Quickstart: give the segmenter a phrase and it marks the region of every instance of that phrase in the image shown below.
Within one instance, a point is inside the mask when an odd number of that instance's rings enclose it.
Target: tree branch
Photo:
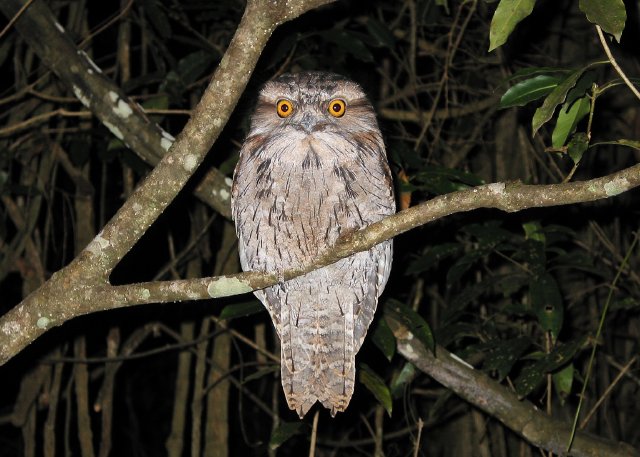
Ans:
[[[41,59],[94,115],[119,139],[145,162],[153,166],[158,164],[174,141],[173,136],[149,119],[141,106],[130,99],[120,88],[107,78],[89,56],[72,42],[47,5],[42,0],[35,0],[26,9],[23,0],[3,0],[0,4],[0,9],[8,19],[15,22],[16,29]],[[247,82],[267,40],[277,25],[292,19],[309,10],[335,0],[277,0],[269,5],[254,0],[250,0],[245,15],[252,10],[245,22],[254,29],[234,37],[246,37],[241,43],[237,43],[233,58],[228,51],[223,59],[241,59],[239,68],[221,72],[219,67],[216,73],[231,77],[218,87],[235,99],[222,117],[209,116],[208,120],[215,120],[222,123],[208,128],[216,131],[213,141],[225,124]],[[230,219],[230,180],[217,169],[212,166],[195,189],[195,195],[225,217]],[[12,127],[3,130],[2,135],[11,134],[16,128]],[[227,101],[223,96],[216,105],[221,106]],[[37,118],[28,122],[38,122]]]
[[[421,342],[401,323],[387,317],[388,322],[397,340],[398,352],[419,369],[473,405],[500,421],[507,427],[534,445],[559,455],[564,455],[572,432],[570,424],[547,415],[528,401],[519,399],[515,393],[483,373],[466,364],[442,347],[437,346],[434,354],[425,348]],[[608,440],[582,432],[577,432],[571,450],[571,455],[575,457],[611,457],[615,456],[638,457],[640,453],[627,444]]]
[[[0,366],[47,330],[75,317],[94,312],[145,304],[216,298],[245,293],[277,284],[278,280],[275,274],[255,272],[187,280],[150,282],[119,286],[112,286],[104,282],[98,284],[66,283],[58,278],[59,272],[41,288],[0,319]],[[483,208],[495,208],[510,212],[531,208],[571,204],[608,198],[640,186],[640,164],[606,176],[586,181],[547,185],[526,185],[519,183],[494,183],[440,196],[386,218],[343,239],[329,251],[305,268],[284,273],[284,279],[290,279],[299,276],[358,252],[364,251],[381,242],[420,226],[452,214]],[[99,235],[86,249],[99,251],[105,240]]]
[[[238,28],[210,83],[185,128],[158,164],[93,241],[65,268],[57,272],[39,289],[0,319],[0,365],[7,360],[49,328],[50,324],[57,325],[74,316],[86,313],[91,306],[82,295],[92,287],[108,285],[108,276],[112,270],[176,196],[199,165],[226,123],[246,85],[269,37],[278,25],[316,7],[328,3],[333,0],[277,0],[269,2],[249,0]],[[160,131],[155,131],[155,140],[137,137],[137,130],[147,128],[141,118],[132,114],[137,111],[120,91],[99,75],[99,70],[83,53],[79,54],[65,34],[60,34],[61,26],[52,24],[59,33],[52,35],[50,13],[41,1],[36,0],[15,24],[24,36],[33,38],[32,43],[46,60],[69,81],[76,96],[91,109],[105,116],[114,115],[120,126],[132,129],[130,137],[151,154],[168,139]],[[19,9],[21,2],[17,0],[0,1],[0,8],[10,16]],[[89,94],[95,94],[95,87],[102,87],[100,99],[89,98]],[[105,124],[112,127],[112,132],[125,138],[121,131],[107,120]],[[55,53],[54,45],[65,45],[65,54]],[[230,195],[221,191],[218,196],[228,201]],[[75,58],[80,54],[84,64]]]
[[[16,28],[24,39],[40,58],[96,117],[119,139],[146,163],[153,166],[157,165],[174,141],[173,136],[149,119],[141,106],[129,98],[112,80],[108,79],[86,53],[77,47],[68,36],[64,29],[54,18],[54,14],[42,0],[35,0],[16,22]],[[222,196],[229,195],[230,187],[224,176],[219,170],[212,167],[195,190],[196,196],[226,217],[230,217],[229,199]],[[8,0],[0,2],[0,9],[9,19],[18,12],[22,5],[22,0]],[[4,135],[12,133],[10,128],[3,130]]]
[[[636,97],[640,100],[640,92],[633,84],[629,79],[615,59],[607,43],[602,30],[601,26],[596,24],[595,26],[602,46],[611,64],[627,86]]]

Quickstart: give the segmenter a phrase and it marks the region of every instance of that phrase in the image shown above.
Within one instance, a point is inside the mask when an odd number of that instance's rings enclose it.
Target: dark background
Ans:
[[[532,67],[577,68],[605,57],[593,26],[572,1],[540,1],[504,46],[488,54],[489,25],[496,3],[411,1],[340,2],[312,12],[275,30],[247,89],[223,133],[190,183],[113,272],[112,284],[202,276],[237,270],[235,243],[227,220],[191,196],[191,190],[211,165],[231,176],[256,94],[262,84],[279,73],[311,69],[343,73],[362,84],[377,110],[400,200],[413,205],[438,195],[489,182],[519,180],[532,184],[560,183],[575,165],[566,153],[548,152],[554,120],[531,137],[531,118],[540,100],[520,108],[498,109],[499,97],[522,78],[510,79],[517,70]],[[394,269],[379,307],[399,302],[417,311],[433,329],[437,341],[558,418],[572,422],[587,369],[591,345],[605,305],[608,309],[580,419],[610,387],[606,400],[597,408],[585,429],[604,437],[638,446],[638,351],[640,296],[637,250],[638,190],[600,202],[506,214],[492,209],[456,215],[416,229],[395,239]],[[269,318],[250,294],[213,301],[142,306],[81,317],[47,333],[0,369],[0,456],[44,455],[46,427],[56,439],[52,451],[59,455],[87,455],[78,438],[90,430],[96,455],[110,443],[112,456],[165,456],[173,418],[182,417],[184,442],[171,446],[172,455],[301,455],[308,453],[312,413],[301,422],[283,403],[277,364],[237,338],[242,334],[264,350],[279,354]],[[56,116],[0,137],[0,315],[6,312],[37,286],[21,245],[28,238],[36,244],[46,277],[67,264],[82,247],[75,244],[78,218],[90,217],[96,234],[150,169],[93,117]],[[178,134],[188,118],[175,110],[190,109],[197,102],[233,34],[243,11],[242,1],[135,0],[128,2],[56,1],[47,2],[76,44],[91,36],[83,48],[104,72],[146,108],[170,110],[151,117],[170,133]],[[333,419],[320,411],[317,455],[374,455],[376,447],[388,457],[413,455],[420,419],[424,422],[417,455],[442,456],[481,455],[538,455],[539,451],[410,366],[400,355],[384,356],[394,346],[377,318],[357,360],[369,366],[393,398],[393,413],[387,416],[371,385],[358,383],[349,410]],[[4,129],[54,109],[85,110],[45,67],[13,29],[0,40],[1,101],[0,126]],[[637,138],[640,131],[639,103],[621,84],[597,98],[590,143]],[[638,162],[638,149],[601,144],[585,151],[573,180],[602,176]],[[616,58],[630,77],[639,74],[637,2],[627,2],[628,21],[620,46],[612,44]],[[58,157],[51,159],[53,143],[91,185],[92,215],[78,212],[76,186]],[[224,385],[228,390],[228,409],[206,405],[206,395]],[[599,87],[617,77],[608,64],[589,71]],[[18,228],[7,209],[13,203],[33,224]],[[224,376],[203,398],[197,395],[216,370]],[[206,453],[204,443],[212,428],[225,437]],[[117,361],[106,361],[108,340],[117,345]],[[104,432],[104,405],[112,407],[111,430]],[[186,354],[188,366],[178,373],[178,354]],[[188,391],[186,407],[176,394],[181,387]],[[47,423],[53,399],[57,402],[57,415]],[[223,308],[234,318],[217,320]],[[631,369],[616,380],[622,367],[631,362]],[[198,417],[191,405],[199,404],[205,409]],[[117,365],[111,385],[106,374]],[[554,350],[574,347],[561,357]],[[82,414],[81,396],[90,402]],[[584,119],[577,131],[587,131]],[[629,266],[620,266],[629,253]]]

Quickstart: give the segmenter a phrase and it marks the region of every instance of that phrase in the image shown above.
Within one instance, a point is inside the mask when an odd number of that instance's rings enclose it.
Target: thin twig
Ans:
[[[276,355],[257,344],[252,340],[236,330],[232,328],[228,328],[227,331],[233,336],[258,352],[262,354],[276,363],[280,363],[280,358]],[[213,321],[217,323],[221,322],[220,319],[214,316],[209,316]]]
[[[615,360],[611,355],[606,355],[605,360],[612,366],[618,369],[619,370],[623,370],[624,366],[620,363]],[[624,372],[624,374],[628,379],[632,381],[639,386],[640,386],[640,378],[632,373],[630,373],[628,371]]]
[[[606,317],[608,313],[608,309],[612,301],[614,292],[617,284],[638,242],[640,235],[640,231],[636,232],[633,242],[627,252],[625,257],[619,267],[610,287],[609,294],[604,305],[595,337],[593,339],[592,349],[584,381],[580,395],[580,399],[574,417],[569,441],[565,452],[569,453],[572,447],[577,428],[582,405],[584,401],[587,385],[592,372],[597,346],[597,342],[600,338]]]
[[[384,423],[384,413],[385,411],[381,404],[376,405],[374,421],[375,429],[375,444],[374,457],[384,457],[383,447],[384,429],[383,427]]]
[[[0,130],[0,136],[7,136],[38,123],[44,122],[51,118],[59,115],[65,117],[90,117],[94,114],[90,111],[70,111],[63,108],[60,108],[49,112],[42,113],[20,122],[8,126]]]
[[[34,0],[29,0],[23,5],[17,13],[13,16],[9,22],[5,27],[0,33],[0,38],[2,38],[6,33],[20,17],[25,10],[29,7]]]
[[[309,452],[309,457],[313,457],[315,456],[315,452],[317,437],[317,432],[319,416],[319,410],[317,409],[314,416],[313,421]]]
[[[597,401],[580,424],[580,429],[584,429],[593,415],[594,415],[598,408],[613,390],[616,385],[629,370],[632,365],[636,362],[638,356],[634,356],[619,372],[617,375]]]
[[[596,29],[599,36],[600,41],[609,60],[611,64],[623,80],[625,83],[636,96],[640,100],[640,91],[634,86],[618,64],[613,56],[609,47],[606,41],[602,30],[600,26],[596,24]]]
[[[413,457],[418,457],[419,449],[420,447],[421,435],[424,424],[422,418],[418,418],[417,428],[418,426],[417,436],[415,441]]]

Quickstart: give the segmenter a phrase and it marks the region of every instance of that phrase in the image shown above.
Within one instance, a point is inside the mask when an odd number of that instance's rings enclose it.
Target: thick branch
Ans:
[[[164,157],[98,235],[71,264],[56,273],[39,289],[0,319],[0,364],[7,360],[45,331],[50,323],[57,325],[74,316],[88,312],[86,307],[91,305],[85,298],[91,287],[104,286],[112,270],[176,196],[199,165],[226,123],[249,79],[257,61],[271,33],[278,25],[320,5],[328,3],[333,0],[276,0],[269,2],[249,0],[244,14],[232,40],[200,102],[196,107],[190,120]],[[45,55],[54,52],[46,35],[40,35],[40,27],[48,28],[50,24],[44,19],[42,10],[31,16],[28,11],[16,22],[26,36],[36,35],[36,44]],[[115,114],[128,122],[140,119],[132,116],[134,109],[121,97],[121,93],[108,90],[104,94],[118,107]],[[79,68],[73,62],[65,61],[64,65],[73,71],[68,75],[76,83],[89,80],[97,84],[92,78],[98,71],[97,67]],[[11,14],[21,3],[16,0],[0,1],[0,7]],[[91,108],[98,100],[86,100],[87,94],[79,86],[74,91],[79,98]],[[32,7],[43,8],[43,4],[37,0]],[[79,78],[82,72],[87,79]],[[62,36],[69,46],[68,38]]]
[[[111,80],[106,77],[95,63],[71,41],[61,25],[55,21],[53,13],[43,1],[37,0],[22,14],[15,27],[21,34],[23,38],[42,60],[76,96],[117,138],[121,140],[146,163],[153,166],[158,164],[173,142],[174,138],[146,116],[142,107],[133,101]],[[213,167],[203,179],[195,192],[199,198],[226,217],[230,217],[229,199],[222,196],[229,195],[229,184],[225,180],[225,176]],[[10,19],[22,5],[22,0],[3,0],[0,4],[0,9]]]
[[[454,392],[459,396],[498,420],[532,444],[559,455],[564,455],[571,436],[571,428],[569,424],[545,414],[528,401],[518,399],[515,393],[483,373],[463,363],[444,348],[437,346],[435,355],[429,351],[403,325],[387,317],[396,338],[399,352],[419,369]],[[577,457],[625,457],[640,456],[639,452],[627,444],[611,441],[582,432],[578,432],[571,448],[571,455]]]
[[[53,13],[43,1],[36,0],[21,14],[15,25],[22,37],[43,61],[93,114],[119,139],[149,165],[157,165],[174,141],[173,137],[148,118],[141,106],[129,99],[125,93],[109,79],[103,75],[101,70],[82,50],[77,48],[54,17]],[[227,120],[246,84],[269,36],[279,24],[297,17],[307,11],[335,0],[278,0],[268,3],[256,0],[250,0],[243,18],[244,32],[238,30],[213,79],[221,84],[208,87],[209,103],[200,103],[210,115],[201,117],[201,128],[212,132],[205,153],[211,146]],[[212,167],[195,189],[196,196],[226,217],[230,218],[230,180],[216,169]],[[24,7],[24,0],[2,0],[0,4],[0,10],[10,20]],[[212,90],[219,90],[217,103],[210,105],[213,100]],[[224,59],[235,67],[223,70]],[[206,126],[205,122],[217,122]]]
[[[213,298],[239,294],[266,287],[277,283],[278,279],[274,274],[253,272],[192,280],[144,283],[122,286],[79,284],[60,288],[60,280],[55,276],[42,288],[0,319],[0,366],[48,329],[57,326],[74,317],[98,311],[144,304]],[[518,183],[494,183],[437,197],[389,217],[358,232],[343,240],[331,250],[304,269],[284,273],[285,280],[296,277],[358,252],[364,251],[381,242],[417,227],[449,215],[481,208],[496,208],[511,212],[528,208],[572,204],[607,198],[640,186],[640,164],[616,173],[587,181],[549,185],[526,185]],[[90,249],[99,249],[99,237],[90,244]]]

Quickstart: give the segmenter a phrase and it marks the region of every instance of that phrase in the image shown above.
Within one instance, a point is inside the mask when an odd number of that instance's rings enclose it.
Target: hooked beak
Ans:
[[[311,133],[323,130],[326,124],[327,123],[323,122],[311,113],[305,113],[298,123],[298,125],[301,129],[307,133],[311,134]]]

